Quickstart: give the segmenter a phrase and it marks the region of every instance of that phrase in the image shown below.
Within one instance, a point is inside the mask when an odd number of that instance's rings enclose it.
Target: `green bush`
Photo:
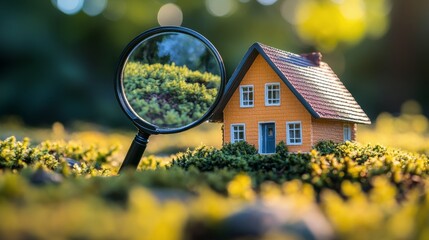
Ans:
[[[257,154],[254,147],[244,142],[240,142],[232,144],[227,144],[220,149],[202,147],[192,151],[188,151],[172,161],[172,166],[176,166],[186,170],[192,167],[203,172],[215,171],[222,169],[237,173],[245,172],[251,176],[256,187],[267,180],[279,183],[295,179],[312,184],[318,192],[326,188],[332,189],[341,194],[341,184],[345,181],[349,181],[359,183],[364,191],[369,191],[372,187],[372,179],[378,176],[388,176],[390,180],[398,189],[398,198],[412,188],[425,186],[421,179],[429,175],[429,161],[426,155],[413,154],[393,149],[388,149],[379,145],[362,145],[350,142],[335,144],[331,142],[321,142],[315,147],[321,151],[315,149],[310,153],[288,153],[284,144],[280,142],[276,148],[278,152],[274,154],[264,155]]]
[[[329,140],[327,141],[321,141],[315,144],[314,149],[318,151],[319,153],[324,155],[336,153],[336,149],[338,144],[333,142],[334,141]]]
[[[186,169],[193,167],[203,172],[212,171],[223,169],[237,173],[241,172],[245,172],[252,176],[257,187],[263,182],[268,180],[280,183],[292,179],[301,178],[302,175],[310,172],[310,156],[307,154],[288,154],[287,147],[282,141],[276,147],[277,153],[273,154],[266,154],[262,155],[258,154],[256,148],[244,141],[233,143],[227,143],[220,149],[202,147],[192,151],[188,150],[187,152],[172,160],[172,166],[177,166]]]
[[[230,155],[243,156],[250,155],[254,155],[258,153],[257,149],[252,145],[251,145],[245,141],[238,141],[240,142],[232,143],[227,143],[222,146],[222,152],[225,154]]]
[[[152,65],[135,62],[129,62],[125,65],[123,84],[127,100],[135,112],[144,119],[158,126],[172,128],[184,126],[202,117],[212,105],[219,91],[220,77],[207,72],[203,73],[197,71],[193,71],[184,66],[181,67],[173,65],[152,64]]]
[[[280,155],[282,157],[286,157],[288,154],[288,148],[285,142],[284,141],[280,141],[278,145],[276,147],[276,153]]]

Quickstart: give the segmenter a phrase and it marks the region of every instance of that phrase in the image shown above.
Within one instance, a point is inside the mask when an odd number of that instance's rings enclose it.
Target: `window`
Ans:
[[[287,131],[287,144],[290,145],[301,145],[302,143],[302,135],[301,122],[288,122],[286,123]]]
[[[245,141],[245,125],[243,124],[232,124],[231,127],[231,143],[234,143],[240,141]]]
[[[350,124],[344,124],[343,127],[343,137],[344,141],[351,141],[351,129]]]
[[[254,92],[253,85],[246,85],[244,86],[240,86],[240,107],[253,107],[254,105]]]
[[[278,83],[270,83],[265,85],[265,105],[268,106],[276,106],[280,105],[280,84]]]

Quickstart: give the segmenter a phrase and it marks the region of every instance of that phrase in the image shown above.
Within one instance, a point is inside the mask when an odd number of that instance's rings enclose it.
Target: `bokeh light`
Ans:
[[[387,0],[349,0],[345,1],[331,0],[322,1],[318,0],[285,0],[281,6],[281,14],[286,21],[294,25],[297,32],[300,38],[314,45],[318,48],[324,51],[330,51],[336,48],[339,43],[355,44],[367,35],[374,37],[380,37],[387,31],[389,7]]]
[[[382,36],[387,32],[389,25],[389,19],[388,15],[390,12],[392,7],[390,1],[384,0],[377,0],[369,1],[371,0],[366,0],[366,13],[367,21],[372,23],[368,25],[368,35],[371,37],[378,38]]]
[[[298,4],[299,4],[299,0],[285,0],[282,4],[280,8],[281,14],[284,19],[291,24],[296,24],[295,10]]]
[[[171,3],[169,3],[164,5],[159,9],[157,17],[159,25],[164,26],[180,26],[182,23],[183,19],[183,15],[182,11],[178,5]]]
[[[257,0],[257,2],[263,5],[271,5],[277,2],[277,0]]]
[[[209,12],[211,14],[218,17],[222,17],[227,16],[233,13],[236,8],[236,2],[232,0],[207,0],[205,1],[207,9]]]
[[[96,16],[102,13],[105,9],[107,5],[107,0],[86,0],[83,5],[83,10],[87,15],[92,16]]]
[[[78,13],[82,8],[84,3],[84,0],[54,0],[53,3],[59,10],[66,14],[70,15]]]

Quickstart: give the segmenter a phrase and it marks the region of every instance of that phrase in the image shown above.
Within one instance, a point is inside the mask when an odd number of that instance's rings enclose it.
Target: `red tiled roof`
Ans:
[[[340,120],[366,124],[371,124],[370,120],[358,104],[353,97],[327,63],[320,61],[320,54],[318,53],[299,55],[281,50],[259,43],[255,43],[250,48],[227,84],[225,94],[212,118],[213,121],[222,121],[222,113],[223,109],[238,86],[245,73],[251,65],[258,54],[262,56],[285,83],[306,108],[314,118],[318,118]]]

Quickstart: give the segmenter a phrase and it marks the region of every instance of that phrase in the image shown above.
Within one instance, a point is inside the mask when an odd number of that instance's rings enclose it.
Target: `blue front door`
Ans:
[[[260,153],[275,153],[275,124],[273,123],[262,123],[264,124],[260,124],[261,131],[260,132],[260,142],[261,144],[260,149]]]

